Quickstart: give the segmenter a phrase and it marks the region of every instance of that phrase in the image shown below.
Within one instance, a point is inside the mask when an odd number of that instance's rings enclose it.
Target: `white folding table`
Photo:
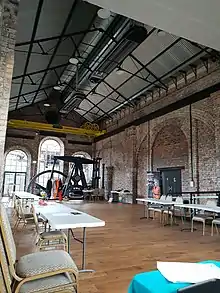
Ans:
[[[59,230],[63,230],[68,229],[68,253],[70,246],[70,233],[73,237],[78,243],[79,241],[82,245],[82,268],[79,272],[91,272],[95,271],[90,269],[90,270],[86,269],[86,228],[90,228],[101,227],[105,226],[105,222],[97,218],[77,210],[68,207],[62,204],[54,203],[48,203],[48,205],[44,206],[35,205],[36,212],[46,219],[48,223],[51,228]],[[82,240],[75,237],[73,230],[77,228],[83,228],[83,238]]]
[[[199,204],[179,204],[181,203],[175,204],[174,202],[174,206],[179,207],[191,209],[196,210],[201,210],[215,213],[220,214],[220,207],[216,206],[201,205]]]
[[[31,193],[23,191],[16,191],[15,194],[16,197],[22,200],[29,200],[27,199],[37,201],[41,198]]]

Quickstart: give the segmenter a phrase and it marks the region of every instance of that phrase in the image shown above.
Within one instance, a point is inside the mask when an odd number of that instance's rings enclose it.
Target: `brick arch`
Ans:
[[[138,177],[138,194],[141,196],[146,193],[146,183],[147,185],[146,177],[147,179],[146,172],[150,170],[153,162],[151,161],[154,156],[153,151],[157,138],[163,133],[168,136],[168,140],[165,136],[162,140],[168,142],[170,133],[176,132],[179,139],[175,138],[174,143],[177,148],[171,146],[170,151],[174,150],[174,153],[171,155],[167,154],[167,162],[163,161],[159,166],[153,166],[155,170],[160,167],[185,166],[185,171],[183,171],[183,180],[188,176],[189,156],[189,141],[187,129],[184,129],[184,120],[180,119],[170,118],[155,124],[153,128],[151,128],[150,133],[150,143],[148,140],[149,134],[145,135],[140,144],[137,150]],[[175,155],[175,150],[177,152],[182,154],[182,150],[184,150],[182,158]],[[178,146],[179,141],[183,141],[183,146]],[[173,155],[177,156],[172,160]]]
[[[170,123],[160,129],[157,133],[153,142],[151,150],[152,150],[152,164],[154,171],[158,168],[163,167],[188,166],[188,142],[186,136],[180,126],[174,123]]]

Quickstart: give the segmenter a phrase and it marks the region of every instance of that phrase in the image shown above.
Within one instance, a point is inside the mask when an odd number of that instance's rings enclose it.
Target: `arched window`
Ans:
[[[93,169],[93,165],[89,164],[84,164],[83,166],[83,170],[85,175],[86,181],[88,185],[91,185],[92,181],[92,175]],[[91,157],[88,153],[79,151],[79,152],[74,153],[73,156],[78,157],[86,158],[87,159],[91,159]],[[70,168],[72,166],[71,162],[70,164]]]
[[[3,195],[7,195],[14,191],[24,191],[26,186],[27,173],[28,169],[28,157],[27,155],[24,151],[20,150],[12,150],[7,153],[5,160],[4,178],[3,185]]]
[[[39,147],[38,162],[38,173],[48,170],[51,170],[54,162],[54,156],[63,156],[64,154],[64,147],[63,143],[60,139],[56,138],[51,138],[47,138],[42,140]],[[38,183],[43,186],[46,187],[47,181],[50,177],[50,173],[45,173],[47,174],[44,174],[38,178]],[[56,163],[54,170],[57,170],[63,172],[63,162],[58,160]],[[56,172],[54,175],[54,179],[56,179]]]

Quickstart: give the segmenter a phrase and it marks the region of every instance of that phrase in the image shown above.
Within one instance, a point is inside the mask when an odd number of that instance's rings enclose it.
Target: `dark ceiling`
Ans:
[[[110,117],[116,111],[122,107],[134,104],[136,99],[142,94],[156,87],[166,89],[169,78],[180,75],[180,71],[189,69],[191,65],[200,62],[200,58],[213,52],[212,50],[165,32],[160,32],[155,28],[135,22],[122,16],[113,14],[107,19],[101,19],[97,14],[99,8],[81,0],[41,0],[35,1],[21,0],[18,16],[18,23],[14,70],[9,112],[19,112],[21,108],[38,107],[40,115],[44,115],[46,109],[43,103],[48,103],[59,111],[63,117],[68,117],[74,113],[80,116],[86,121],[97,122]],[[79,62],[76,66],[69,63],[69,58],[76,57]],[[135,32],[133,36],[128,35],[130,29],[136,27]],[[137,29],[143,28],[139,36]],[[59,86],[59,91],[55,90],[53,86]]]

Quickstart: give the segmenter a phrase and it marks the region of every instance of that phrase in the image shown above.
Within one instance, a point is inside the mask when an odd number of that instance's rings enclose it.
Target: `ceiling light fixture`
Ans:
[[[116,74],[118,75],[122,75],[125,71],[123,69],[119,68],[116,70]]]
[[[70,63],[74,65],[76,65],[80,62],[79,61],[78,59],[73,57],[74,58],[70,58],[69,60],[69,64]]]
[[[109,10],[105,9],[101,8],[103,9],[99,9],[97,13],[100,18],[103,19],[107,19],[111,16],[111,12]]]
[[[53,87],[54,90],[59,91],[61,90],[61,87],[58,85],[57,85]]]
[[[50,107],[50,104],[49,103],[45,103],[44,106],[45,107]]]
[[[166,35],[166,32],[162,30],[158,29],[157,34],[158,36],[163,37]]]

